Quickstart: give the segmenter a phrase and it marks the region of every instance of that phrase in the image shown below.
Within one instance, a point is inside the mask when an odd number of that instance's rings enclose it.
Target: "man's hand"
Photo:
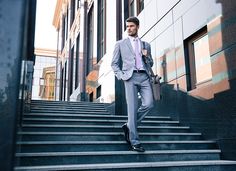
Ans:
[[[148,56],[147,50],[146,49],[142,49],[142,55],[146,57]]]

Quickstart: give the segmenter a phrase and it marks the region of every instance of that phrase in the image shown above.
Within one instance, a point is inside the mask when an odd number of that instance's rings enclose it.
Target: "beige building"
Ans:
[[[32,99],[37,100],[55,100],[57,88],[56,87],[56,79],[55,81],[56,75],[56,67],[57,55],[56,50],[44,49],[36,48],[34,54],[35,52],[35,60],[33,78],[32,97]]]
[[[43,68],[43,73],[41,79],[40,77],[40,82],[44,84],[40,84],[39,96],[40,96],[42,100],[55,100],[55,66],[51,67],[47,67]]]

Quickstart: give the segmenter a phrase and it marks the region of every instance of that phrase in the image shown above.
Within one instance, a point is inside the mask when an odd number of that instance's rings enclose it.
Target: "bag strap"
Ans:
[[[143,60],[147,67],[150,73],[150,76],[154,77],[155,75],[153,71],[150,63],[149,60],[147,60],[145,56],[142,56]],[[147,49],[145,47],[145,43],[146,42],[142,41],[143,47],[143,49]]]

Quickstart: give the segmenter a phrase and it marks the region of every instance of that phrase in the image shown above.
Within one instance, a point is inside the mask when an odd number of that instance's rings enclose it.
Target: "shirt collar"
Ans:
[[[128,37],[130,40],[131,41],[139,40],[139,39],[138,35],[137,37],[128,36]]]

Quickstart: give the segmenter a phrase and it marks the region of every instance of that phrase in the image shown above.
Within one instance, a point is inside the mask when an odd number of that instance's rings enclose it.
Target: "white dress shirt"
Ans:
[[[131,43],[132,47],[135,53],[135,44],[134,44],[137,39],[138,41],[138,47],[139,49],[138,50],[140,55],[141,61],[142,59],[141,46],[141,42],[140,38],[136,37],[128,36]],[[138,70],[144,70],[143,64],[142,62],[141,68]]]

